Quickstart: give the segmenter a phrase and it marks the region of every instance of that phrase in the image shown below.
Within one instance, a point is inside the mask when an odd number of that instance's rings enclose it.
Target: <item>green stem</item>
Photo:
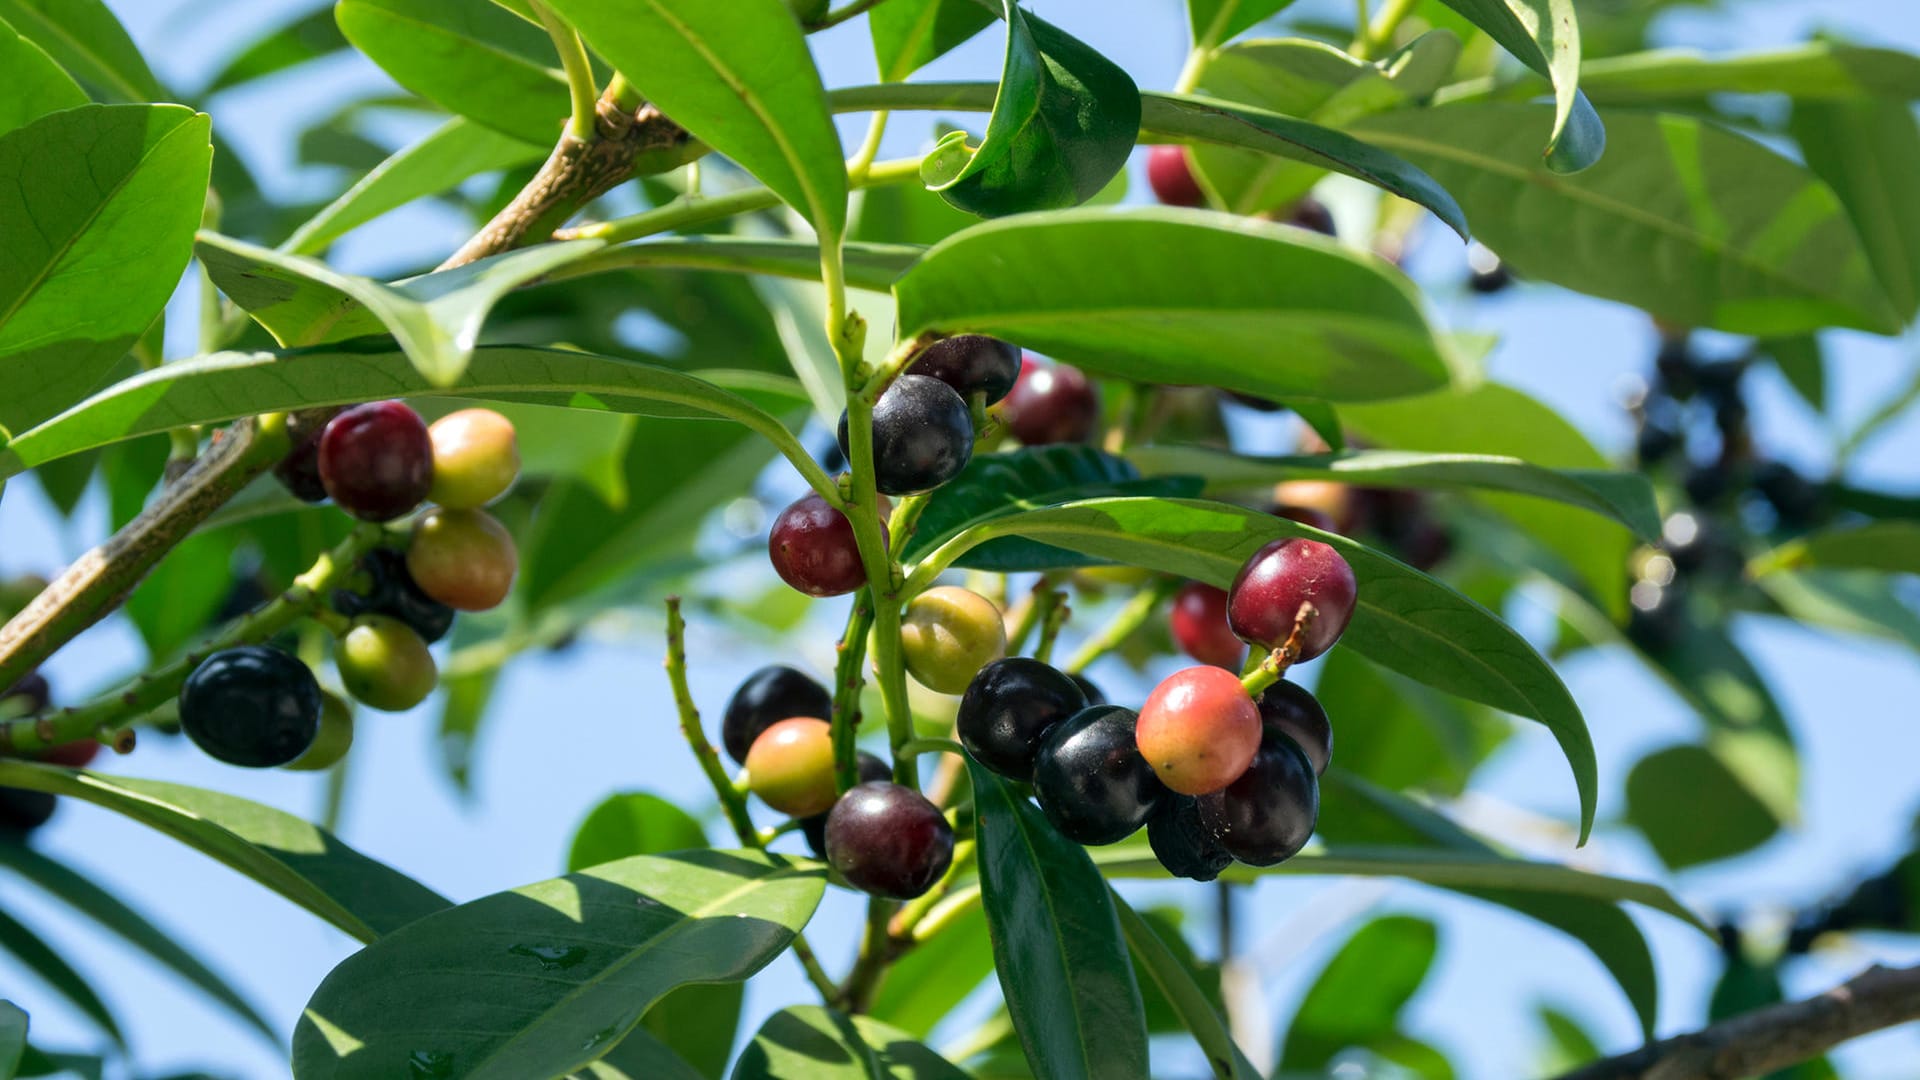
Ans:
[[[1061,628],[1072,612],[1064,592],[1057,589],[1050,589],[1041,602],[1045,607],[1039,616],[1040,632],[1032,657],[1044,663],[1049,663]]]
[[[638,112],[645,103],[643,95],[619,72],[614,72],[602,96],[614,104],[621,111],[630,115]]]
[[[1080,673],[1097,660],[1118,647],[1139,630],[1152,618],[1164,600],[1179,588],[1179,583],[1172,578],[1161,578],[1127,602],[1100,631],[1086,641],[1062,670],[1071,673]]]
[[[900,753],[913,754],[942,753],[946,754],[961,755],[965,753],[963,746],[955,740],[939,737],[917,737],[904,743],[898,748]]]
[[[378,526],[361,526],[299,576],[285,593],[233,622],[199,648],[81,707],[0,723],[0,752],[26,755],[45,748],[90,737],[110,745],[125,745],[122,729],[176,697],[187,678],[206,656],[223,649],[266,641],[324,606],[332,590],[350,573],[361,555],[376,545],[383,534]]]
[[[838,1004],[849,1013],[864,1013],[871,1007],[872,997],[885,971],[897,954],[888,927],[897,904],[875,896],[868,901],[867,919],[855,962],[838,994]]]
[[[805,28],[809,33],[830,28],[852,19],[878,5],[885,0],[854,0],[838,9],[830,11],[815,22],[806,24]]]
[[[864,665],[868,636],[874,620],[874,605],[870,589],[863,588],[855,593],[844,632],[838,646],[831,722],[836,774],[836,786],[842,793],[858,783],[856,740],[861,717],[860,698],[864,680]]]
[[[761,848],[761,840],[749,814],[744,798],[729,779],[717,753],[707,738],[688,685],[685,643],[685,627],[679,596],[670,596],[665,600],[667,648],[665,666],[678,713],[681,731],[719,800],[724,813],[742,844],[750,848]]]
[[[616,243],[686,228],[781,205],[780,197],[765,187],[750,187],[718,195],[684,196],[665,205],[634,215],[558,232],[555,239],[599,238]],[[850,180],[853,186],[862,188],[910,181],[919,178],[919,157],[874,163],[860,178]]]
[[[1378,17],[1370,24],[1362,24],[1357,37],[1350,50],[1355,57],[1365,60],[1374,58],[1391,43],[1400,26],[1418,6],[1420,0],[1389,0]]]
[[[857,182],[864,179],[877,157],[890,115],[887,111],[881,110],[872,114],[867,132],[861,146],[848,164],[849,182]]]
[[[568,83],[571,105],[571,111],[566,132],[574,138],[586,141],[594,135],[597,116],[596,105],[599,94],[585,47],[577,31],[563,19],[550,10],[542,0],[528,0],[528,5],[552,39]]]

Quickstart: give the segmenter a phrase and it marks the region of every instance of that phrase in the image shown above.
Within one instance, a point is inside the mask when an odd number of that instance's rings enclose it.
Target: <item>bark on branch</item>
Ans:
[[[1694,1032],[1649,1044],[1627,1054],[1598,1061],[1561,1076],[1558,1080],[1729,1080],[1758,1076],[1811,1059],[1842,1043],[1870,1033],[1920,1019],[1920,967],[1896,969],[1874,967],[1845,983],[1813,998],[1771,1006],[1736,1016]]]

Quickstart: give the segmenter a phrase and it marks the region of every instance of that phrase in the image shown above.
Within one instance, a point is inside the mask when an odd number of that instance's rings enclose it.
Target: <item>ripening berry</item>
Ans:
[[[1229,591],[1228,620],[1236,636],[1262,649],[1277,649],[1292,635],[1305,605],[1312,604],[1312,617],[1299,641],[1299,662],[1318,658],[1340,638],[1353,614],[1357,596],[1357,583],[1349,563],[1333,548],[1325,543],[1298,538],[1281,538],[1261,548],[1244,565]]]
[[[813,855],[823,861],[827,859],[826,828],[831,815],[829,811],[801,819],[801,830]],[[884,760],[873,754],[865,751],[857,751],[856,756],[857,784],[891,781],[892,776],[891,768]]]
[[[507,597],[517,571],[517,551],[511,534],[494,518],[482,510],[440,509],[430,511],[415,522],[406,557],[406,567],[415,584],[430,598],[460,611],[483,611],[495,607]]]
[[[750,790],[771,808],[795,817],[806,817],[827,811],[834,805],[836,793],[830,723],[820,718],[795,717],[778,721],[757,736],[747,754],[746,765]]]
[[[518,477],[521,465],[514,424],[504,416],[488,408],[469,408],[453,412],[434,422],[429,429],[433,455],[433,475],[430,498],[441,506],[453,509],[481,508],[506,493]]]
[[[399,620],[385,615],[362,615],[336,645],[335,663],[345,688],[358,701],[381,711],[400,712],[417,706],[432,692],[438,681],[437,666],[425,642],[411,627]]]
[[[1091,381],[1078,369],[1065,364],[1047,363],[1027,358],[1012,389],[1000,406],[1002,418],[1009,432],[1023,444],[1030,446],[1066,443],[1085,443],[1093,436],[1100,418],[1099,394]]]
[[[1170,627],[1174,641],[1187,655],[1198,661],[1235,671],[1239,671],[1246,657],[1246,645],[1235,635],[1227,620],[1227,591],[1204,583],[1194,582],[1183,586],[1175,595],[1169,614]]]
[[[926,688],[947,694],[961,694],[981,669],[1006,653],[1005,623],[995,604],[978,594],[956,586],[939,586],[918,595],[909,603],[902,621],[901,638],[906,668]]]
[[[455,615],[452,608],[426,595],[414,581],[407,567],[405,554],[395,549],[382,547],[373,549],[361,558],[358,567],[368,575],[369,586],[364,595],[343,590],[335,593],[332,602],[334,609],[350,617],[366,614],[387,615],[406,623],[428,644],[440,641],[451,628]]]
[[[322,690],[322,713],[316,738],[306,751],[284,768],[297,771],[321,771],[330,768],[341,760],[351,747],[354,731],[352,706],[335,694]]]
[[[866,584],[867,578],[851,522],[816,492],[809,492],[783,510],[774,522],[769,537],[769,559],[782,580],[797,590],[815,598],[848,594]],[[881,522],[882,537],[887,537],[885,522]]]
[[[317,456],[319,472],[326,491],[336,505],[356,518],[380,523],[410,513],[426,499],[433,484],[433,446],[425,424],[415,411],[398,400],[362,404],[341,412],[330,421],[321,435]]]
[[[918,792],[898,784],[882,781],[861,784],[847,792],[833,807],[827,819],[825,842],[828,861],[852,886],[870,894],[902,900],[923,896],[946,872],[951,864],[955,833],[938,808]]]
[[[1149,183],[1159,202],[1166,205],[1191,208],[1205,205],[1205,196],[1193,173],[1188,149],[1180,145],[1162,144],[1148,149],[1147,168]]]
[[[1184,795],[1200,795],[1218,791],[1237,779],[1248,767],[1260,745],[1262,730],[1261,713],[1235,674],[1219,667],[1199,666],[1175,673],[1157,686],[1140,709],[1135,732],[1141,754],[1168,789]]]
[[[200,750],[225,763],[248,767],[274,767],[289,763],[304,753],[316,738],[322,707],[320,687],[307,666],[289,654],[265,646],[249,645],[220,650],[203,661],[187,679],[180,693],[179,708],[182,727]]]

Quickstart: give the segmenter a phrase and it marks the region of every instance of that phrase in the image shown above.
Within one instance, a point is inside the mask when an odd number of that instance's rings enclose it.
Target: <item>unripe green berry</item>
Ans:
[[[428,427],[433,449],[433,482],[429,498],[441,506],[458,510],[482,507],[503,495],[517,479],[521,466],[514,425],[505,417],[491,409],[469,408],[446,415]]]
[[[924,687],[946,694],[961,694],[984,666],[1006,655],[1006,637],[1003,616],[989,599],[963,588],[942,585],[922,593],[908,605],[902,624],[901,636],[906,668]]]
[[[345,636],[340,639],[336,653],[336,664],[345,687],[356,699],[373,708],[393,712],[404,711],[417,705],[431,693],[437,682],[437,666],[424,641],[409,625],[389,616],[369,615],[360,617]]]
[[[327,769],[338,763],[350,749],[354,731],[352,709],[348,703],[333,693],[322,690],[322,708],[318,731],[314,741],[301,756],[283,768],[300,771],[318,771]]]

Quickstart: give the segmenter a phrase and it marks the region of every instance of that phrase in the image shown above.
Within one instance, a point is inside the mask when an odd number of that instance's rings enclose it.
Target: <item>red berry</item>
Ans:
[[[483,611],[497,606],[508,595],[517,571],[517,551],[511,534],[485,511],[436,509],[416,520],[406,557],[406,567],[415,584],[427,597],[460,611]]]
[[[84,768],[95,759],[101,747],[100,742],[89,738],[54,746],[40,752],[38,756],[39,760],[47,763],[75,769]]]
[[[828,861],[850,884],[870,894],[904,900],[924,895],[946,872],[951,864],[954,833],[939,808],[919,793],[901,785],[880,781],[857,785],[838,800],[827,819],[825,842]]]
[[[1027,358],[1013,387],[1001,405],[1002,418],[1008,429],[1021,443],[1032,446],[1062,443],[1084,443],[1092,437],[1100,417],[1100,405],[1097,390],[1081,371],[1068,365],[1042,362]]]
[[[288,433],[293,442],[293,449],[273,469],[274,476],[292,495],[304,502],[315,504],[325,501],[328,496],[320,474],[318,457],[320,441],[325,427],[316,429],[298,424],[294,418],[301,414],[293,414],[288,423]]]
[[[819,494],[810,492],[783,510],[774,522],[769,539],[769,556],[775,570],[788,585],[809,596],[826,597],[850,593],[865,584],[867,579],[851,523],[841,511],[828,504]],[[882,536],[886,537],[886,525],[882,523]]]
[[[1199,207],[1205,204],[1205,195],[1194,176],[1187,148],[1177,145],[1157,145],[1149,148],[1147,162],[1149,183],[1159,201],[1167,205],[1181,207]]]
[[[387,521],[407,513],[425,501],[433,483],[433,446],[425,424],[414,410],[398,400],[363,404],[346,410],[330,420],[319,441],[318,462],[320,477],[328,495],[341,509],[362,520]]]
[[[1175,642],[1187,655],[1201,662],[1238,672],[1246,655],[1245,644],[1234,635],[1227,618],[1228,596],[1227,591],[1195,581],[1184,586],[1176,593],[1170,613],[1170,626]]]
[[[1357,596],[1357,583],[1351,567],[1331,545],[1299,538],[1285,538],[1265,545],[1246,562],[1229,591],[1228,618],[1234,633],[1258,648],[1277,649],[1292,635],[1305,606],[1312,605],[1311,621],[1299,641],[1299,661],[1312,660],[1327,651],[1341,636],[1352,616]]]
[[[772,808],[795,817],[807,817],[833,808],[837,793],[830,725],[824,719],[796,717],[779,721],[762,732],[749,749],[745,763],[751,792]]]
[[[1261,714],[1235,674],[1218,667],[1207,666],[1185,669],[1162,681],[1147,698],[1136,723],[1136,738],[1142,756],[1168,788],[1180,794],[1203,795],[1223,789],[1244,773],[1259,747],[1262,733]]]

